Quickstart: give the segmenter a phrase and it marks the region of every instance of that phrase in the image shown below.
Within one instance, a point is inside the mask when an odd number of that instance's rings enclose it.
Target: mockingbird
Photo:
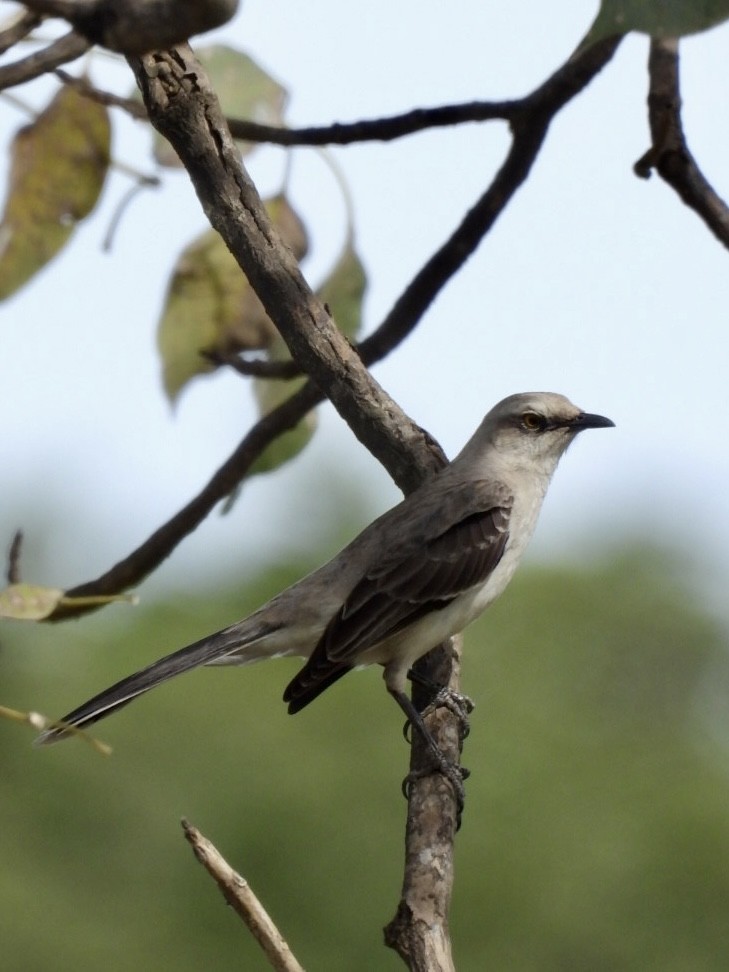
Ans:
[[[332,560],[276,596],[245,619],[169,655],[113,685],[64,717],[62,723],[75,727],[88,726],[169,678],[202,665],[240,665],[278,656],[302,656],[308,660],[286,688],[283,697],[290,713],[296,713],[352,668],[377,663],[383,666],[386,687],[425,739],[439,767],[457,787],[451,765],[437,747],[405,690],[410,667],[423,655],[474,620],[501,594],[512,576],[532,534],[548,484],[562,454],[582,429],[614,426],[610,419],[581,411],[566,398],[554,393],[526,393],[506,397],[487,414],[471,439],[452,462],[364,530]],[[38,742],[51,743],[69,734],[63,727],[45,730]]]

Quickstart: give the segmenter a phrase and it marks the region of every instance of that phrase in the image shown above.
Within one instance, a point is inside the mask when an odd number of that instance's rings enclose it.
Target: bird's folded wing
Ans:
[[[395,635],[428,613],[442,609],[463,593],[485,582],[500,560],[507,545],[511,497],[503,487],[480,481],[451,490],[443,499],[442,505],[397,537],[397,524],[393,524],[393,544],[380,562],[372,566],[354,587],[340,609],[332,619],[306,665],[288,686],[284,697],[294,712],[310,701],[325,687],[356,664],[362,653]]]

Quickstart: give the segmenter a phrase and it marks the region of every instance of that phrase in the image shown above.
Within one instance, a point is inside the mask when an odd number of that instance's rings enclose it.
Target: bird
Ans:
[[[272,598],[249,616],[166,656],[109,687],[69,713],[37,737],[40,745],[55,742],[102,719],[168,679],[203,665],[238,665],[285,656],[302,656],[306,661],[282,694],[290,713],[297,713],[352,669],[374,664],[382,665],[386,688],[427,743],[437,766],[457,787],[460,779],[429,734],[423,719],[405,690],[414,662],[481,615],[507,586],[533,533],[547,488],[562,455],[582,430],[615,426],[609,418],[581,410],[560,393],[536,392],[510,395],[490,410],[456,458],[367,527],[327,563]]]

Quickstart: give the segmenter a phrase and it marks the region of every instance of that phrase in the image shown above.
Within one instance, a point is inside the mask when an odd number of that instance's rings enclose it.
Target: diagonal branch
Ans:
[[[27,82],[53,70],[63,64],[74,60],[85,53],[90,47],[90,42],[79,34],[72,30],[45,48],[15,62],[0,67],[0,90]]]
[[[241,918],[262,949],[271,967],[277,972],[303,972],[303,968],[292,953],[290,948],[246,880],[231,867],[212,843],[195,827],[183,818],[182,827],[186,838],[198,860],[215,881],[226,901]]]
[[[22,40],[36,28],[42,22],[42,17],[34,13],[28,11],[24,11],[12,22],[0,32],[0,54],[4,53],[17,43]]]
[[[281,241],[243,165],[208,77],[187,44],[168,52],[159,52],[131,62],[153,125],[171,143],[187,170],[206,215],[237,260],[294,357],[325,394],[366,447],[373,453],[403,488],[412,488],[434,466],[422,432],[402,411],[369,374],[355,351],[333,322],[324,306],[308,285],[293,254]]]
[[[126,557],[96,579],[77,586],[65,592],[68,598],[120,592],[138,584],[164,561],[184,538],[193,532],[212,510],[218,502],[230,494],[246,475],[251,466],[267,446],[284,432],[294,427],[309,410],[321,401],[323,394],[309,381],[292,396],[256,423],[227,460],[214,474],[201,492]],[[50,621],[62,620],[88,613],[93,607],[61,604],[49,617]]]
[[[672,187],[687,206],[694,210],[720,242],[729,248],[729,208],[705,178],[688,148],[684,134],[681,113],[678,40],[668,38],[651,40],[649,63],[650,83],[648,101],[652,146],[633,168],[638,177],[649,178],[653,168]]]

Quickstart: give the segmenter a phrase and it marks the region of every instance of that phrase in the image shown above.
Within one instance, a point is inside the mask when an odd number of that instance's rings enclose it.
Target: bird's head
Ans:
[[[579,432],[591,428],[613,427],[614,423],[606,417],[582,411],[565,397],[557,393],[537,392],[516,394],[503,399],[487,414],[473,440],[481,449],[488,447],[492,457],[498,456],[503,467],[517,470],[523,468],[531,472],[539,470],[550,477],[561,456]]]

